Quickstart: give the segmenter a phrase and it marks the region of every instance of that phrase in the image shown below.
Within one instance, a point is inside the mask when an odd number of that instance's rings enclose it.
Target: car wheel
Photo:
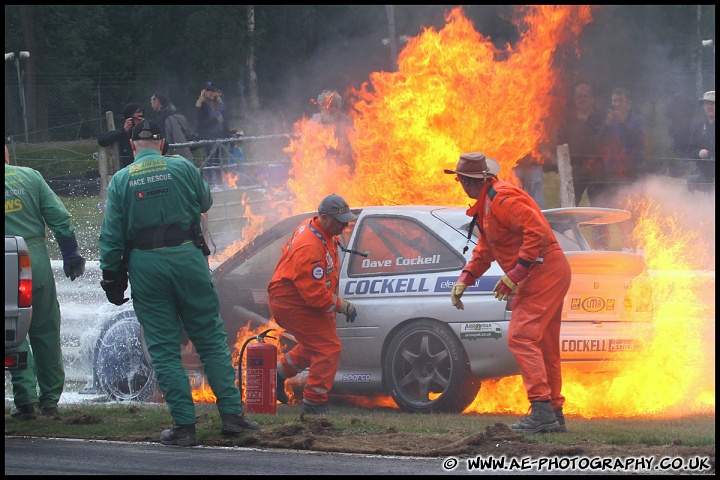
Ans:
[[[460,413],[473,401],[480,387],[480,381],[472,375],[466,353],[459,341],[446,325],[432,320],[417,320],[406,325],[396,332],[389,344],[383,367],[384,381],[389,393],[401,409],[414,413],[426,413],[439,412]]]
[[[159,393],[155,374],[146,359],[140,337],[141,328],[133,312],[128,311],[112,319],[104,326],[97,342],[94,356],[93,369],[97,383],[104,393],[113,399],[127,401],[148,401],[155,400]]]

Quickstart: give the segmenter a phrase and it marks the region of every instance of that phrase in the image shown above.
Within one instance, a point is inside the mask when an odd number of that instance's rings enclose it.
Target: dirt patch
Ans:
[[[335,429],[331,419],[301,416],[298,424],[264,427],[261,431],[227,439],[203,441],[203,445],[260,447],[365,454],[428,457],[450,457],[493,456],[497,458],[501,456],[518,458],[529,457],[602,457],[606,458],[621,457],[656,457],[656,462],[665,457],[682,457],[686,459],[697,457],[707,457],[712,469],[709,473],[715,473],[715,446],[693,447],[683,446],[681,441],[676,441],[673,445],[659,446],[633,445],[609,445],[589,441],[567,446],[556,443],[548,443],[512,432],[507,425],[499,423],[486,427],[485,431],[470,436],[459,434],[418,434],[400,433],[391,428],[373,433]]]

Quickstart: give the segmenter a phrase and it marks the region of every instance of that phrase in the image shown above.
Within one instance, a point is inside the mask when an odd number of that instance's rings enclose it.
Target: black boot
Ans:
[[[516,423],[510,426],[511,430],[517,433],[528,434],[559,432],[561,428],[559,424],[556,416],[549,401],[542,401],[540,402],[531,402],[531,412]]]
[[[301,413],[314,415],[318,414],[322,415],[330,413],[327,406],[327,402],[319,404],[310,404],[303,401]]]
[[[250,420],[245,417],[244,413],[241,412],[236,414],[221,414],[221,422],[222,420],[221,433],[224,435],[234,435],[245,432],[247,430],[251,430],[255,431],[260,429],[259,424]]]
[[[196,431],[195,424],[173,424],[172,428],[161,432],[160,440],[163,445],[191,446],[196,445]]]
[[[29,420],[36,419],[34,404],[25,404],[11,409],[11,418],[22,420]]]

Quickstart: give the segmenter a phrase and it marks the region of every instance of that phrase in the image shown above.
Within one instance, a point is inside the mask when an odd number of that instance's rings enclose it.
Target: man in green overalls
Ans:
[[[160,438],[162,444],[188,446],[196,444],[195,412],[190,383],[181,360],[181,333],[183,326],[203,362],[208,382],[217,399],[216,404],[222,420],[221,434],[233,435],[249,430],[259,430],[258,424],[247,419],[241,409],[241,395],[234,382],[236,378],[222,320],[219,314],[219,296],[211,276],[206,255],[210,254],[199,227],[201,214],[209,210],[213,201],[207,184],[196,167],[181,156],[161,154],[164,142],[160,128],[155,122],[144,120],[133,128],[131,143],[135,157],[134,162],[114,175],[107,189],[107,202],[99,240],[100,264],[103,274],[102,285],[110,302],[119,305],[125,303],[124,292],[129,280],[132,285],[133,306],[142,327],[151,362],[172,417],[173,427],[162,432]]]
[[[71,216],[60,199],[52,190],[38,171],[30,168],[9,165],[9,151],[5,145],[5,234],[23,236],[30,251],[33,284],[32,293],[32,319],[28,336],[16,350],[28,352],[27,369],[10,371],[15,407],[11,412],[11,418],[28,420],[36,418],[34,404],[38,403],[42,415],[56,416],[58,412],[57,405],[62,393],[65,379],[60,337],[60,325],[61,317],[56,292],[56,287],[46,243],[46,225],[54,233],[63,257],[64,274],[73,281],[85,272],[85,260],[79,254]]]

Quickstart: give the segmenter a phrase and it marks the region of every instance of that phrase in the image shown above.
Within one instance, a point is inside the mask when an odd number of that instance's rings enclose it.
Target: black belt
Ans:
[[[172,247],[180,245],[185,241],[191,239],[190,231],[185,231],[175,224],[161,225],[140,230],[134,239],[130,243],[130,249],[148,250],[165,247]]]

